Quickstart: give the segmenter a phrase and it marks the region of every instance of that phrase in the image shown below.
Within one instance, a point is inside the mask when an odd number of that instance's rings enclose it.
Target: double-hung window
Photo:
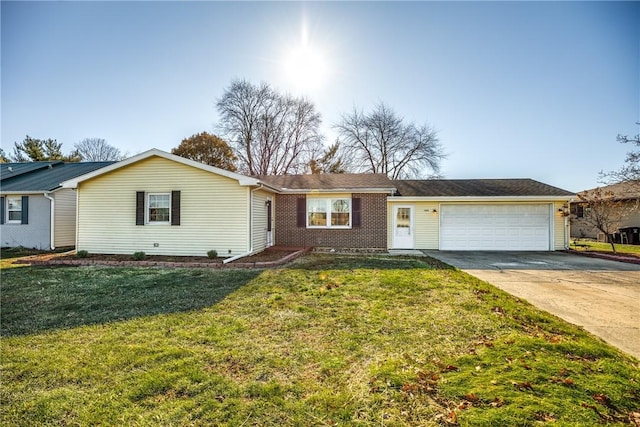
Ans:
[[[337,198],[333,199],[317,198],[309,198],[306,203],[307,207],[307,227],[312,228],[351,228],[351,198]]]
[[[170,224],[171,200],[171,193],[150,193],[146,196],[148,197],[147,206],[147,223],[152,224]]]
[[[21,197],[7,197],[7,223],[21,223],[22,219],[22,201]]]

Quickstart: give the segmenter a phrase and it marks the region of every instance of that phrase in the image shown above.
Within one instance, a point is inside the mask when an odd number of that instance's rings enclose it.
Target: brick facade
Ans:
[[[275,244],[281,246],[300,246],[322,248],[345,249],[387,249],[387,193],[353,193],[352,198],[361,198],[361,226],[348,229],[308,229],[304,227],[297,227],[297,198],[305,198],[305,194],[279,194],[276,198],[275,229]]]

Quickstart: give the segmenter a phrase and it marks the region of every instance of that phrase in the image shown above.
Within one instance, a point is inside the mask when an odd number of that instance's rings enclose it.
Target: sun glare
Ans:
[[[289,82],[299,90],[306,91],[311,91],[320,88],[326,78],[327,72],[327,65],[325,59],[320,51],[309,42],[306,28],[303,24],[302,36],[300,41],[297,46],[292,47],[284,59],[284,66],[286,75]]]

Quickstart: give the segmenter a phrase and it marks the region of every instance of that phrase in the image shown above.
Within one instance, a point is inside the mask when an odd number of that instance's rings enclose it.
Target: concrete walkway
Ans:
[[[558,252],[475,252],[423,251],[428,255],[469,273],[572,323],[580,326],[607,342],[640,359],[640,265],[586,257]]]

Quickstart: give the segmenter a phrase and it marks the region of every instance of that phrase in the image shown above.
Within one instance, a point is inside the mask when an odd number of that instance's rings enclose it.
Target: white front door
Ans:
[[[414,249],[414,207],[407,205],[396,205],[393,209],[393,247],[397,249]]]

